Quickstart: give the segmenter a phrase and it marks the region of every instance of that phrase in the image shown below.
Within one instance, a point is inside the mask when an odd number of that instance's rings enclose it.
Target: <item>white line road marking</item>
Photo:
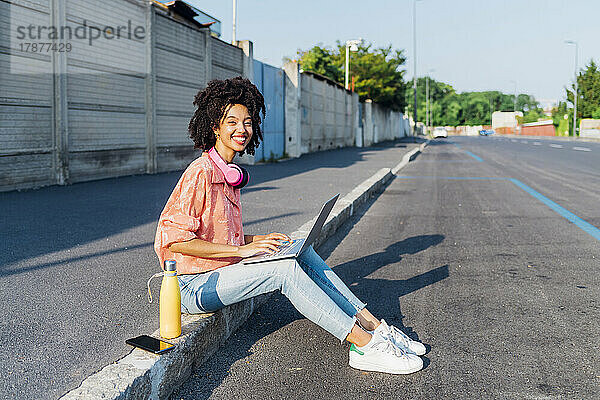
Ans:
[[[515,142],[516,144],[517,140],[513,139],[511,139],[511,142]]]
[[[583,151],[590,152],[591,150],[590,148],[580,147],[573,147],[573,150],[579,151]]]
[[[548,146],[555,148],[563,148],[563,146],[558,144],[551,144]]]
[[[539,142],[533,142],[533,145],[539,146],[542,144]]]

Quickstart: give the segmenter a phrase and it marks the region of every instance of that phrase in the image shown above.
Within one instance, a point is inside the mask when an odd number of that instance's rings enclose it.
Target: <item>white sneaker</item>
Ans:
[[[381,325],[375,331],[381,330],[383,334],[387,333],[393,343],[398,347],[402,349],[411,354],[414,354],[420,356],[424,355],[426,352],[425,346],[421,343],[412,339],[399,329],[392,325],[387,324],[384,319],[381,319]]]
[[[356,369],[368,371],[374,371],[395,374],[409,374],[421,370],[423,366],[423,362],[421,358],[415,355],[407,353],[393,344],[389,338],[378,332],[374,332],[371,341],[366,345],[361,347],[351,344],[349,355],[349,365]]]

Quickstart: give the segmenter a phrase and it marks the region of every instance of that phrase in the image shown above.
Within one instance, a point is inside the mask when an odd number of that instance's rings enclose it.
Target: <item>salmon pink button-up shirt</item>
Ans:
[[[210,242],[240,246],[244,244],[240,198],[240,191],[227,184],[223,173],[209,157],[207,152],[203,152],[202,156],[193,161],[183,173],[167,202],[160,216],[156,233],[154,247],[161,264],[170,259],[176,261],[178,274],[195,274],[215,269],[238,262],[242,259],[235,257],[209,259],[172,252],[168,248],[172,243],[188,241],[197,238]]]

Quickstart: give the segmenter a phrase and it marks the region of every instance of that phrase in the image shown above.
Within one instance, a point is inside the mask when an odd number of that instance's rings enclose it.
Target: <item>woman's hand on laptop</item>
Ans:
[[[278,241],[281,242],[291,242],[291,239],[286,235],[282,233],[274,232],[264,235],[254,235],[253,240],[273,239]]]
[[[292,240],[288,236],[280,233],[271,233],[266,235],[254,235],[251,242],[238,248],[238,253],[240,257],[244,258],[253,256],[259,254],[271,254],[277,251],[278,247],[282,245],[283,242]]]

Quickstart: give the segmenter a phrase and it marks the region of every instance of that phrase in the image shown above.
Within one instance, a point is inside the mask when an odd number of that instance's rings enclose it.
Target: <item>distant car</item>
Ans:
[[[432,134],[433,136],[433,138],[446,138],[448,137],[448,133],[446,129],[443,127],[435,127]]]
[[[495,131],[492,129],[483,129],[479,131],[479,135],[483,136],[487,136],[495,134]]]

